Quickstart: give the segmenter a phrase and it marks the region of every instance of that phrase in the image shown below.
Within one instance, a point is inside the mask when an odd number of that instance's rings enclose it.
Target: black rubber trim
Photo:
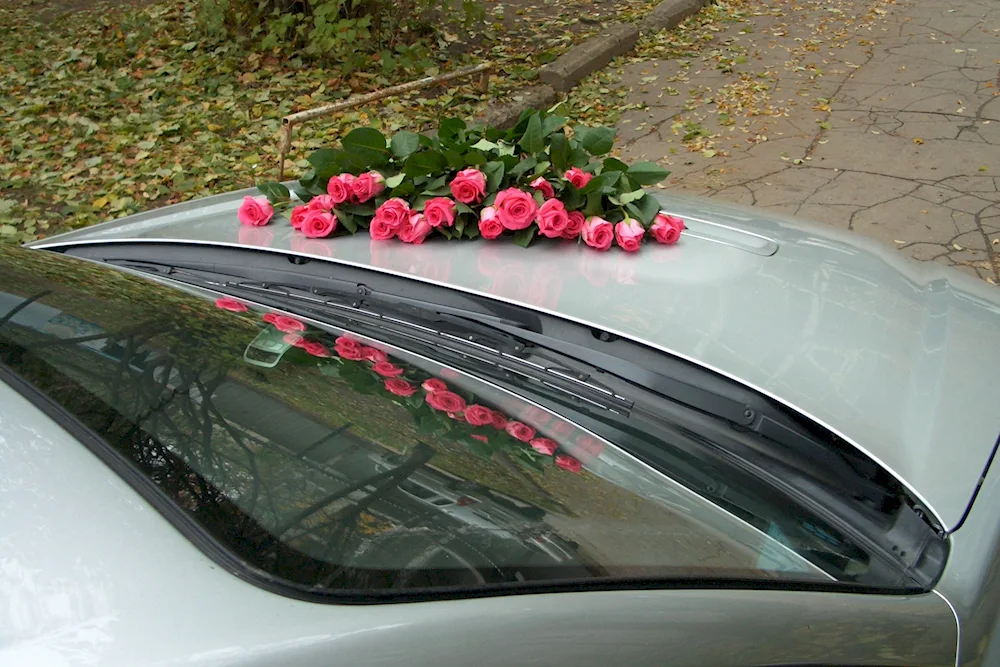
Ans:
[[[952,535],[961,528],[967,519],[971,512],[974,504],[989,472],[1000,445],[1000,435],[994,445],[989,457],[986,462],[972,495],[963,514],[957,524],[946,533]]]

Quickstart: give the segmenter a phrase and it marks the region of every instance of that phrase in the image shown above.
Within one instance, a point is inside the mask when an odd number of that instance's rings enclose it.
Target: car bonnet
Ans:
[[[965,515],[1000,433],[1000,419],[992,381],[1000,367],[1000,294],[985,283],[937,264],[912,262],[891,249],[849,232],[806,225],[764,212],[675,196],[659,195],[664,210],[684,217],[688,228],[676,246],[647,245],[640,253],[598,252],[578,244],[541,241],[527,251],[511,243],[448,243],[436,240],[417,246],[392,241],[372,242],[366,235],[308,240],[281,218],[264,227],[239,226],[234,211],[250,190],[184,203],[33,243],[38,248],[131,241],[233,245],[304,256],[397,274],[541,310],[653,346],[731,377],[802,412],[861,449],[907,485],[947,529],[954,529]]]

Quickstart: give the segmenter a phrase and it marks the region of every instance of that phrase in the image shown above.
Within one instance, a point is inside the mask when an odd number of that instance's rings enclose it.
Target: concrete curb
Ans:
[[[545,109],[555,103],[558,93],[566,93],[583,78],[605,66],[614,58],[630,51],[640,35],[646,35],[665,29],[674,27],[686,18],[697,13],[713,0],[663,0],[636,25],[619,23],[612,24],[596,36],[585,41],[539,70],[539,79],[544,84],[523,88],[513,92],[512,96],[522,98],[516,101],[503,103],[493,107],[476,121],[503,128],[513,126],[524,109]]]
[[[536,85],[514,91],[510,96],[521,98],[491,107],[476,121],[488,126],[503,128],[509,128],[516,124],[522,112],[531,109],[547,109],[557,101],[557,93],[553,88],[547,85]]]
[[[618,23],[607,27],[599,34],[574,47],[551,63],[544,66],[539,70],[539,79],[557,91],[564,93],[571,89],[579,80],[605,66],[615,58],[630,51],[639,37],[639,29],[632,24]]]
[[[659,4],[641,20],[638,27],[641,35],[647,35],[661,30],[675,27],[685,19],[697,13],[708,4],[708,0],[665,0]]]

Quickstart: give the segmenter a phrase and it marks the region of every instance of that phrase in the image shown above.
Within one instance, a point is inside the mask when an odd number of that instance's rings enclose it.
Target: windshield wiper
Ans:
[[[132,269],[153,273],[189,284],[227,293],[252,295],[254,299],[280,308],[293,306],[298,310],[309,312],[320,320],[409,349],[421,344],[432,357],[444,357],[456,367],[474,367],[476,372],[509,382],[519,378],[569,397],[575,401],[621,414],[627,414],[633,403],[594,377],[596,369],[590,367],[574,368],[574,359],[553,359],[540,348],[498,328],[505,325],[521,331],[518,321],[393,295],[384,295],[362,284],[331,279],[320,281],[321,285],[244,279],[216,271],[146,261],[120,260],[112,263]]]
[[[736,383],[690,363],[603,332],[490,300],[347,267],[337,267],[338,278],[330,277],[329,264],[321,271],[309,264],[290,266],[284,256],[264,254],[251,265],[234,263],[233,255],[192,247],[175,248],[176,261],[161,247],[123,249],[118,246],[90,252],[107,262],[187,282],[207,281],[205,285],[218,291],[252,294],[281,308],[282,302],[304,305],[316,310],[320,319],[332,313],[403,336],[414,342],[439,335],[430,345],[468,363],[473,358],[487,370],[512,380],[510,373],[531,370],[531,376],[544,383],[579,388],[600,405],[621,407],[631,403],[622,397],[636,391],[647,392],[698,411],[762,438],[761,447],[780,446],[770,454],[794,460],[799,468],[864,500],[876,509],[891,501],[892,493],[857,467],[859,462],[801,426],[787,409]],[[392,291],[375,287],[392,280]],[[525,359],[530,351],[536,364],[532,368]],[[619,382],[625,382],[616,392],[609,388]],[[108,258],[112,251],[127,258]]]

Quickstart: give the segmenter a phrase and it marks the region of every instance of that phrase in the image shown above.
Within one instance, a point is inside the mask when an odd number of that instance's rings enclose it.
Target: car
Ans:
[[[993,464],[1000,429],[994,380],[1000,365],[1000,292],[953,269],[909,260],[861,236],[704,200],[660,194],[661,208],[686,222],[680,243],[626,255],[550,240],[527,249],[498,242],[374,242],[361,235],[308,240],[287,225],[239,226],[235,211],[250,190],[179,204],[0,251],[0,664],[215,667],[410,665],[1000,665],[1000,473]]]

